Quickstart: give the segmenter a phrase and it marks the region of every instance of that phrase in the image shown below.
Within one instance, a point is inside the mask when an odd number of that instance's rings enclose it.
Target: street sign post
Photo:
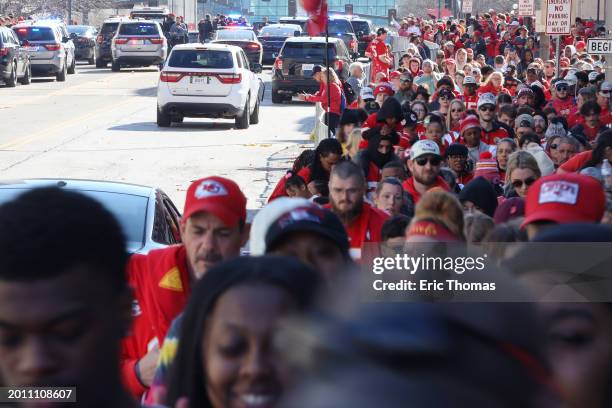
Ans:
[[[587,54],[603,55],[607,55],[612,54],[612,38],[589,38],[587,45]]]
[[[463,0],[462,3],[462,13],[468,14],[472,13],[473,4],[473,0]]]
[[[572,0],[547,0],[546,21],[546,35],[569,35],[571,32],[571,22]]]
[[[534,16],[535,14],[535,0],[519,0],[518,3],[518,15],[521,16]]]

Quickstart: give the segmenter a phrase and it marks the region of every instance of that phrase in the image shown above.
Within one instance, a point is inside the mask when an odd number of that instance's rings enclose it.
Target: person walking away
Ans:
[[[376,84],[376,77],[379,72],[382,72],[387,78],[392,64],[387,52],[386,41],[388,33],[385,28],[382,27],[377,30],[377,36],[368,46],[365,52],[365,56],[371,59],[372,63],[371,70],[371,76],[370,81]]]
[[[342,103],[343,96],[340,81],[333,69],[322,68],[320,77],[323,83],[323,92],[319,95],[301,94],[297,96],[301,101],[314,102],[320,102],[325,112],[326,112],[324,122],[331,130],[334,135],[339,124],[342,111]],[[328,106],[328,91],[330,94],[330,98],[331,106]],[[328,74],[330,82],[328,83]]]

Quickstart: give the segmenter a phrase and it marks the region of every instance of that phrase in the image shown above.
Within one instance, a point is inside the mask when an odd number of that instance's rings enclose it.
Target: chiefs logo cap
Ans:
[[[246,203],[247,199],[238,186],[234,181],[221,177],[214,176],[197,180],[192,183],[188,189],[185,204],[183,216],[184,220],[199,212],[208,212],[219,218],[226,226],[231,227],[235,226],[240,220],[246,222]]]

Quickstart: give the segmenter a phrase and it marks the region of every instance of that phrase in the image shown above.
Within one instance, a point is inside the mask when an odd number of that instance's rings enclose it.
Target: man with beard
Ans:
[[[411,147],[410,154],[410,158],[408,161],[408,166],[412,176],[401,185],[407,193],[412,203],[416,205],[424,193],[435,187],[441,188],[446,191],[450,190],[448,185],[440,175],[442,159],[438,145],[433,140],[420,140]]]
[[[480,125],[482,130],[481,140],[485,143],[489,145],[495,146],[499,140],[509,137],[509,133],[501,125],[496,119],[496,97],[491,93],[485,93],[480,96],[478,102],[478,113],[480,121]]]
[[[368,148],[364,150],[360,150],[354,160],[363,171],[366,176],[368,199],[373,192],[381,179],[382,169],[387,163],[401,160],[394,153],[393,147],[399,143],[399,137],[394,131],[387,135],[382,135],[379,128],[370,137],[368,144]]]
[[[364,195],[366,191],[366,181],[362,169],[353,162],[342,162],[334,167],[331,173],[329,184],[330,203],[324,207],[331,209],[340,219],[349,237],[350,253],[354,259],[361,259],[365,243],[380,243],[382,226],[389,215],[364,201]]]
[[[550,104],[559,116],[567,117],[570,113],[576,104],[573,97],[569,93],[569,83],[564,80],[559,80],[554,84],[555,90],[553,99]]]
[[[182,244],[152,251],[145,255],[135,254],[130,260],[127,271],[129,284],[134,288],[133,324],[130,335],[124,339],[122,350],[122,374],[125,382],[134,396],[140,397],[151,384],[158,360],[160,347],[174,318],[181,313],[188,299],[192,285],[198,280],[213,266],[224,260],[240,254],[240,249],[248,239],[248,229],[246,225],[246,198],[236,183],[228,179],[220,177],[208,177],[193,182],[188,189],[180,229]]]
[[[130,396],[121,383],[119,363],[120,341],[129,328],[132,297],[124,275],[128,255],[125,250],[125,238],[117,221],[100,203],[81,194],[57,188],[42,188],[27,192],[0,207],[0,244],[3,252],[0,258],[0,371],[1,385],[9,387],[76,387],[76,403],[56,404],[29,401],[10,406],[68,406],[94,408],[136,408],[140,406]]]
[[[402,104],[407,101],[410,102],[415,99],[416,93],[416,87],[413,83],[413,75],[409,72],[403,72],[400,76],[399,89],[395,93],[394,98],[398,100]]]

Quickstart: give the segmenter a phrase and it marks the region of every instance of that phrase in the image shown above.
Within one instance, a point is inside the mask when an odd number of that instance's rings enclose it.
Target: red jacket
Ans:
[[[175,317],[182,312],[187,302],[191,289],[189,274],[187,270],[187,258],[185,249],[183,245],[176,245],[165,248],[154,250],[146,255],[135,254],[131,258],[127,268],[128,282],[134,291],[133,316],[133,322],[130,334],[122,340],[121,353],[121,372],[123,381],[133,396],[139,399],[146,389],[137,378],[135,371],[135,364],[156,344],[161,347],[167,331]]]
[[[285,189],[285,184],[287,176],[280,179],[268,200],[268,203],[280,197],[287,197]],[[311,170],[308,166],[301,169],[297,174],[299,176],[303,179],[306,184],[310,183],[311,179]]]
[[[489,83],[478,88],[477,93],[478,97],[479,96],[485,93],[491,93],[496,96],[500,93],[505,93],[509,95],[510,95],[510,91],[502,86],[500,89],[493,88],[495,87],[490,83]]]
[[[364,201],[360,215],[349,227],[345,227],[349,240],[351,255],[357,259],[361,259],[364,252],[368,248],[363,245],[369,243],[380,243],[382,240],[381,232],[383,223],[390,217],[387,213],[373,207]],[[331,209],[331,204],[326,204],[325,208]]]
[[[414,177],[411,177],[404,181],[402,185],[404,189],[412,198],[415,206],[421,198],[421,193],[418,192],[414,184]],[[446,191],[450,191],[450,188],[443,178],[440,176],[438,176],[434,185],[427,190],[437,187],[441,188]]]
[[[507,130],[500,126],[498,122],[494,120],[493,127],[491,131],[487,131],[483,128],[481,131],[481,140],[486,144],[495,146],[500,139],[507,138],[510,136]]]
[[[342,93],[341,89],[339,85],[335,83],[331,83],[330,86],[331,103],[331,107],[330,112],[335,113],[339,115],[341,114]],[[321,103],[324,111],[327,111],[328,109],[327,86],[325,86],[322,93],[319,95],[315,94],[306,96],[305,100],[309,102],[317,102]]]
[[[567,118],[568,116],[576,105],[575,100],[571,97],[569,97],[564,100],[560,99],[555,99],[550,102],[552,107],[558,115],[563,116]]]
[[[469,110],[471,109],[477,111],[477,104],[479,97],[478,93],[475,94],[470,96],[463,94],[462,99],[466,106],[466,109]]]
[[[361,129],[362,133],[370,129],[378,128],[378,129],[382,128],[385,122],[381,121],[381,122],[378,121],[377,112],[370,114],[366,120],[363,124]],[[359,147],[360,150],[367,149],[369,145],[369,141],[363,138],[360,142]],[[398,123],[395,128],[395,131],[400,135],[403,131],[403,127],[401,123]]]

